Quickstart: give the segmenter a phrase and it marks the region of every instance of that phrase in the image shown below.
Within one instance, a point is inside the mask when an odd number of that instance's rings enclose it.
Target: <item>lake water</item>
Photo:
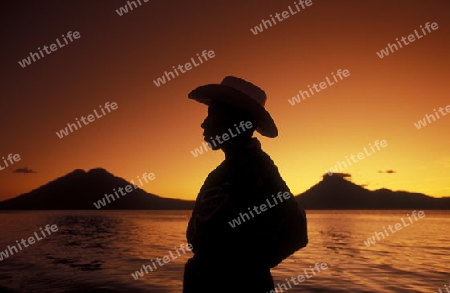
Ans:
[[[0,212],[1,233],[0,251],[7,249],[8,245],[16,245],[16,240],[25,239],[32,236],[47,224],[55,224],[59,227],[57,232],[0,261],[0,292],[8,292],[4,288],[19,292],[181,292],[184,263],[192,256],[191,252],[176,254],[176,247],[186,243],[185,233],[190,211],[33,211],[29,212]],[[286,283],[285,278],[297,277],[317,262],[326,262],[329,267],[297,285],[291,282],[290,292],[440,292],[446,292],[444,285],[450,286],[450,211],[425,211],[425,217],[410,223],[407,216],[412,211],[307,211],[310,244],[287,259],[272,271],[275,283]],[[368,247],[363,241],[391,225],[401,222],[401,217],[410,225],[393,234],[389,232],[389,236]],[[169,255],[170,251],[178,257],[135,280],[132,274],[154,259]]]

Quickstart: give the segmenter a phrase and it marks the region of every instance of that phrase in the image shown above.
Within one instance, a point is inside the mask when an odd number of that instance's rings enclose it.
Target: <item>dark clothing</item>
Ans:
[[[230,155],[213,171],[207,177],[198,195],[187,230],[187,241],[193,245],[194,257],[186,263],[184,293],[223,292],[241,292],[264,293],[274,289],[270,270],[299,248],[289,247],[288,243],[292,233],[291,216],[304,211],[298,208],[297,203],[273,162],[267,154],[261,150],[259,141],[253,137],[247,146]],[[286,192],[290,195],[287,199],[281,195]]]
[[[274,288],[274,283],[269,268],[263,269],[258,269],[250,264],[247,265],[245,259],[241,260],[236,259],[235,267],[222,267],[219,263],[213,264],[207,263],[203,263],[194,257],[188,260],[185,269],[183,293],[264,293],[268,292]],[[243,267],[248,266],[247,270]]]

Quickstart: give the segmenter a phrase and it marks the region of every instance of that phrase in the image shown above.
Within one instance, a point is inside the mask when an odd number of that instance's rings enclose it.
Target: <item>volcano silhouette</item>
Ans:
[[[435,198],[419,193],[412,193],[404,191],[393,191],[386,189],[381,189],[373,191],[368,190],[345,179],[351,176],[348,174],[337,173],[332,175],[324,174],[322,181],[296,197],[299,203],[306,209],[340,210],[345,209],[353,210],[358,209],[442,209],[440,210],[450,209],[450,198]]]
[[[7,210],[87,210],[96,209],[93,203],[103,198],[105,194],[113,194],[114,189],[122,188],[131,184],[124,179],[116,176],[101,168],[97,168],[87,171],[78,169],[62,177],[56,179],[28,193],[4,201],[0,203],[0,209]],[[171,210],[176,209],[191,210],[195,202],[175,199],[165,198],[147,192],[139,188],[129,193],[113,200],[100,209],[129,210],[139,210],[158,209]],[[147,184],[151,185],[151,181]]]
[[[386,189],[381,189],[373,191],[368,190],[347,180],[351,175],[336,173],[331,176],[325,174],[320,182],[296,197],[304,209],[335,210],[396,209],[439,209],[443,210],[450,209],[450,198],[435,198],[422,194],[403,191],[393,191]],[[112,194],[114,189],[132,184],[124,179],[116,176],[101,168],[97,168],[87,171],[78,169],[64,176],[58,178],[34,190],[11,199],[0,202],[0,210],[88,210],[97,209],[93,203],[104,198],[105,193]],[[195,202],[161,197],[138,188],[129,193],[114,200],[102,207],[101,210],[192,210]]]

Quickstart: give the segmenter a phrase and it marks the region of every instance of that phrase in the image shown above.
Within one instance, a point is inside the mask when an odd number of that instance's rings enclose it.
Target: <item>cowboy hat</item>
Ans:
[[[197,87],[188,94],[189,98],[209,106],[212,101],[216,101],[228,104],[249,112],[255,120],[256,129],[261,135],[273,138],[278,135],[278,130],[272,118],[264,107],[267,97],[265,93],[262,89],[243,79],[232,76],[226,76],[220,84],[209,84]]]

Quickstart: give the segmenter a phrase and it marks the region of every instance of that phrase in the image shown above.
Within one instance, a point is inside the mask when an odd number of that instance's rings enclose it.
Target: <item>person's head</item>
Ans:
[[[263,136],[274,138],[278,135],[278,130],[270,114],[265,108],[265,103],[267,99],[266,93],[259,87],[241,78],[230,76],[226,76],[220,84],[209,84],[197,87],[188,94],[189,98],[195,100],[208,106],[208,115],[201,126],[204,130],[205,141],[209,143],[212,149],[221,149],[225,150],[240,146],[251,138],[255,130]]]
[[[208,142],[212,149],[215,150],[232,145],[237,145],[249,140],[253,135],[255,128],[254,117],[248,112],[231,105],[221,102],[213,101],[208,107],[208,114],[201,126],[204,130],[203,134],[205,142]]]

